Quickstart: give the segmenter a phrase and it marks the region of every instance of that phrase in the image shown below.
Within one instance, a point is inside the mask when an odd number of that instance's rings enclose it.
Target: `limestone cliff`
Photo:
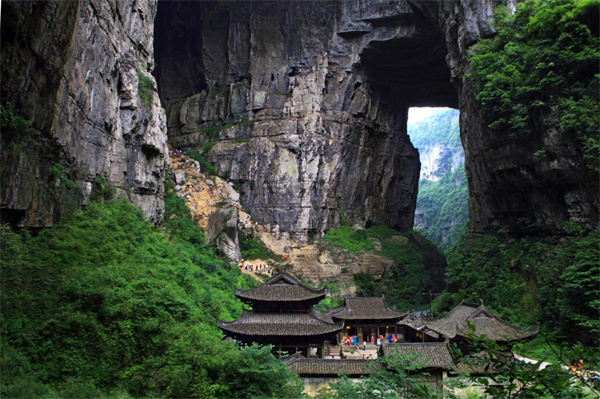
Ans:
[[[163,202],[162,198],[165,163],[168,157],[165,114],[160,105],[151,71],[153,67],[153,33],[156,2],[131,0],[111,2],[100,0],[83,1],[49,1],[39,2],[5,1],[2,5],[2,101],[11,116],[17,115],[31,122],[36,138],[25,140],[18,133],[2,131],[2,219],[16,225],[35,227],[48,226],[65,211],[65,199],[57,194],[57,187],[69,183],[68,194],[71,206],[77,207],[104,191],[128,198],[141,208],[149,220],[158,221],[162,218]]]
[[[371,223],[388,225],[405,230],[412,226],[419,169],[418,155],[406,134],[406,111],[410,104],[456,105],[456,98],[444,61],[445,51],[441,33],[407,3],[370,2],[363,6],[354,2],[303,2],[271,2],[161,3],[157,20],[156,54],[159,60],[157,72],[160,93],[168,112],[169,139],[174,146],[193,148],[208,142],[216,142],[209,153],[218,173],[240,184],[242,189],[240,202],[258,223],[270,226],[272,233],[283,232],[303,241],[345,221],[364,226]],[[433,72],[406,79],[407,71],[419,69]]]
[[[517,232],[523,219],[540,231],[556,235],[567,221],[581,222],[591,227],[598,223],[598,176],[587,172],[575,146],[551,128],[539,133],[527,142],[503,139],[487,131],[478,120],[478,109],[468,77],[467,49],[481,38],[495,35],[490,20],[496,1],[347,0],[343,1],[215,1],[179,2],[86,0],[82,1],[2,2],[2,103],[12,105],[13,113],[31,121],[41,141],[32,132],[27,139],[5,131],[2,137],[2,220],[18,225],[47,226],[64,212],[63,193],[75,207],[86,203],[94,194],[111,186],[140,206],[150,220],[161,220],[163,171],[166,160],[166,125],[173,145],[192,148],[214,141],[209,155],[219,174],[242,186],[240,202],[258,222],[303,241],[345,221],[362,226],[383,223],[403,230],[412,228],[419,168],[419,157],[406,134],[406,113],[409,106],[451,106],[461,110],[461,132],[470,193],[470,227],[474,232],[503,228]],[[159,64],[155,71],[167,119],[160,106],[152,77],[155,54]],[[541,160],[533,156],[543,149],[549,156]]]
[[[470,195],[469,206],[471,231],[484,231],[502,228],[516,232],[525,218],[540,231],[559,235],[565,221],[572,220],[594,226],[598,219],[597,178],[585,173],[574,146],[552,131],[542,131],[536,139],[525,142],[501,140],[486,130],[478,119],[478,109],[468,77],[467,51],[477,40],[495,35],[490,19],[497,1],[417,1],[349,0],[343,1],[231,2],[161,2],[156,25],[157,78],[161,97],[168,113],[170,143],[181,148],[194,148],[208,142],[215,143],[209,155],[219,174],[242,185],[241,202],[258,222],[303,241],[345,221],[362,226],[383,223],[403,230],[412,227],[419,167],[418,156],[406,134],[406,109],[411,106],[450,106],[461,110],[461,138],[464,146]],[[541,149],[549,149],[554,156],[540,162],[533,155]]]
[[[472,232],[494,231],[500,229],[510,233],[563,235],[566,221],[576,222],[591,228],[597,226],[599,214],[599,174],[588,170],[580,154],[579,144],[560,134],[556,126],[540,127],[532,137],[516,139],[488,130],[479,120],[478,106],[468,74],[467,50],[479,40],[495,34],[491,24],[491,16],[497,3],[492,0],[470,1],[463,0],[451,2],[441,2],[437,17],[439,25],[443,28],[448,46],[447,60],[459,99],[461,137],[465,151],[465,167],[469,184],[469,225]],[[541,150],[552,155],[542,158],[535,155]],[[421,7],[431,7],[427,2],[414,2]],[[508,1],[509,8],[514,9],[516,1]]]

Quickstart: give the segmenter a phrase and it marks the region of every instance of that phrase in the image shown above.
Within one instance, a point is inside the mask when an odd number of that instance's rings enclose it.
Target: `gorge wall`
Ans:
[[[258,223],[302,241],[344,222],[361,225],[384,224],[403,230],[412,228],[419,171],[418,155],[406,134],[407,108],[412,105],[456,106],[457,99],[445,61],[446,45],[441,31],[421,12],[405,2],[302,2],[160,2],[156,28],[157,79],[162,100],[167,109],[170,143],[179,148],[210,147],[209,158],[220,176],[227,176],[241,187],[241,203]]]
[[[323,232],[344,220],[361,226],[383,223],[399,229],[409,229],[413,220],[419,160],[406,135],[406,109],[411,106],[445,106],[459,108],[470,195],[469,206],[471,232],[503,230],[531,234],[561,234],[567,220],[594,227],[598,220],[598,173],[588,173],[575,144],[560,136],[555,129],[539,129],[536,138],[518,141],[489,130],[480,123],[478,106],[468,76],[467,52],[470,46],[495,34],[491,21],[496,1],[375,1],[247,2],[160,3],[156,27],[157,78],[163,103],[167,109],[171,144],[183,148],[212,148],[207,153],[219,172],[241,185],[241,202],[258,222],[302,239]],[[534,154],[542,149],[553,154],[541,161]]]
[[[3,117],[22,118],[31,122],[32,129],[6,126],[3,118],[2,145],[2,221],[19,226],[38,227],[49,226],[70,207],[71,211],[88,202],[94,195],[126,197],[140,207],[149,220],[160,221],[162,217],[165,162],[168,158],[165,115],[155,91],[155,82],[150,72],[153,65],[153,23],[157,6],[155,2],[90,0],[86,1],[47,1],[39,2],[5,1],[2,8],[2,89]]]
[[[162,218],[162,184],[167,157],[166,128],[173,147],[203,149],[218,172],[241,187],[240,201],[256,221],[303,241],[343,222],[361,225],[384,224],[401,229],[412,228],[419,168],[418,155],[406,134],[407,109],[411,106],[445,106],[458,108],[470,194],[469,209],[471,231],[505,229],[518,232],[524,219],[538,231],[557,235],[568,220],[595,226],[598,220],[598,177],[585,169],[575,145],[550,129],[525,142],[490,133],[478,121],[478,107],[468,79],[467,49],[480,39],[494,35],[490,22],[496,1],[390,1],[158,2],[89,0],[78,2],[2,2],[2,102],[27,119],[48,142],[44,155],[15,135],[2,134],[2,219],[21,226],[46,226],[62,213],[58,192],[66,192],[78,207],[108,184],[141,207],[150,221]],[[155,94],[152,70],[157,78],[161,102]],[[541,160],[533,155],[543,148],[550,156]],[[22,149],[35,149],[35,156]]]

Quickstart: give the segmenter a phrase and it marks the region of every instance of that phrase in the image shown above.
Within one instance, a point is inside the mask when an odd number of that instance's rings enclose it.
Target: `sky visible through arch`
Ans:
[[[414,223],[414,227],[443,250],[451,247],[455,243],[458,236],[468,218],[468,192],[466,178],[464,171],[464,154],[460,140],[459,123],[459,111],[451,108],[436,108],[430,107],[416,108],[409,108],[408,117],[407,132],[413,145],[418,149],[421,167]]]
[[[431,115],[438,111],[447,109],[448,108],[430,107],[409,107],[408,119],[409,123],[414,123],[426,118]]]

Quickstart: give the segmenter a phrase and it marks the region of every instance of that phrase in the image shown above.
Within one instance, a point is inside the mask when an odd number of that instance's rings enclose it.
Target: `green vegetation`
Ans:
[[[154,92],[155,91],[154,84],[153,80],[143,72],[142,72],[140,68],[136,68],[138,79],[138,94],[142,100],[142,103],[147,111],[151,113],[152,112]]]
[[[340,290],[338,284],[329,283],[324,286],[327,290],[327,294],[326,298],[320,301],[315,307],[319,310],[325,311],[325,310],[337,307],[343,305],[344,301],[344,297],[340,296],[339,292]],[[315,286],[311,284],[310,286]]]
[[[241,120],[240,122],[233,124],[227,124],[215,126],[208,127],[203,129],[202,132],[212,141],[219,139],[218,134],[222,131],[230,128],[239,127],[250,127],[254,125],[254,121],[245,120]]]
[[[20,182],[20,189],[29,193],[39,205],[40,212],[34,217],[44,225],[58,219],[65,214],[72,214],[77,208],[81,192],[74,182],[77,178],[76,168],[63,165],[62,148],[50,134],[33,126],[32,122],[18,114],[12,103],[0,104],[0,189],[4,199],[6,190],[11,186],[10,182],[17,180]]]
[[[598,0],[530,0],[518,4],[516,13],[512,16],[505,7],[497,7],[494,18],[498,35],[474,45],[470,56],[471,76],[477,88],[477,99],[482,106],[482,118],[485,124],[496,133],[506,132],[513,137],[527,137],[535,131],[541,131],[557,125],[563,135],[577,141],[589,168],[599,171],[600,144],[598,134],[600,122],[598,94],[600,77],[598,63],[600,56],[598,18],[600,4]]]
[[[417,210],[423,212],[422,220],[418,220],[417,230],[444,250],[450,248],[456,241],[468,218],[468,188],[463,164],[453,165],[453,159],[445,159],[445,164],[441,165],[434,173],[438,181],[420,179],[417,202]],[[442,146],[446,148],[453,154],[463,154],[462,144],[460,140],[459,121],[459,111],[452,109],[443,109],[437,111],[428,117],[415,123],[408,122],[407,130],[413,144],[420,151],[421,155],[435,146]]]
[[[191,158],[199,162],[200,166],[200,170],[205,174],[209,175],[213,175],[213,176],[217,174],[215,169],[213,165],[208,161],[208,155],[213,146],[218,142],[215,141],[211,141],[203,144],[199,152],[187,152],[186,155]]]
[[[422,223],[427,227],[417,230],[434,242],[441,248],[445,250],[453,246],[467,222],[468,218],[468,190],[464,168],[460,167],[454,171],[449,170],[437,181],[419,180],[419,191],[416,208],[424,210]]]
[[[507,357],[505,353],[506,348],[482,334],[478,334],[474,325],[468,323],[473,332],[467,335],[468,351],[464,353],[454,346],[455,356],[465,363],[484,370],[482,376],[467,376],[466,380],[470,383],[475,383],[482,387],[484,393],[494,398],[587,398],[594,398],[598,395],[583,383],[572,379],[572,375],[563,366],[568,366],[569,362],[561,361],[564,363],[555,362],[540,370],[534,365],[520,361],[513,357]],[[460,387],[463,379],[458,379],[454,385]],[[548,341],[550,347],[554,347],[553,343]],[[489,378],[493,379],[495,383],[491,384]],[[469,356],[474,353],[480,356]]]
[[[436,387],[423,381],[423,376],[429,375],[420,371],[427,359],[411,356],[391,354],[379,358],[370,365],[372,372],[369,376],[360,378],[359,381],[351,381],[347,376],[343,376],[328,386],[320,390],[317,399],[323,399],[367,398],[374,399],[427,398],[438,398],[442,394]]]
[[[33,237],[25,231],[17,234],[4,225],[0,230],[2,252],[1,267],[2,333],[1,362],[2,376],[0,392],[3,397],[191,397],[300,397],[301,387],[298,378],[274,358],[269,347],[252,346],[238,350],[232,341],[223,341],[215,323],[217,317],[230,320],[240,316],[242,306],[233,294],[233,287],[250,288],[255,282],[239,272],[236,267],[217,257],[213,249],[204,245],[204,237],[191,218],[183,200],[168,190],[166,197],[166,223],[159,229],[147,223],[139,210],[125,200],[93,202],[85,209]]]
[[[409,120],[407,126],[407,132],[415,148],[421,148],[433,145],[439,144],[447,147],[454,151],[462,151],[462,144],[460,140],[459,117],[459,111],[454,109],[439,109],[426,118],[413,123]]]
[[[243,259],[248,260],[256,259],[267,260],[274,259],[272,260],[277,260],[281,257],[267,248],[266,247],[260,238],[253,238],[251,234],[247,234],[242,230],[238,228],[238,236],[239,244]]]
[[[96,176],[92,183],[92,191],[90,197],[91,201],[98,201],[111,200],[115,198],[116,192],[116,188],[109,182],[107,182],[105,176]]]
[[[350,227],[346,226],[342,226],[342,227],[331,230],[324,235],[323,240],[333,246],[345,249],[351,252],[360,253],[366,250],[370,250],[374,249],[374,245],[366,230],[354,230]]]
[[[271,94],[278,96],[283,96],[289,98],[293,97],[292,96],[292,92],[290,89],[289,91],[283,92],[272,92]]]
[[[431,290],[438,292],[443,288],[443,276],[445,264],[441,252],[426,239],[416,232],[401,233],[385,226],[374,226],[368,229],[354,231],[346,225],[326,233],[323,240],[330,245],[355,253],[369,251],[393,260],[393,264],[384,274],[379,282],[366,273],[357,273],[353,277],[358,296],[378,296],[385,293],[386,301],[389,305],[398,309],[408,309],[425,303],[425,299],[420,293]]]
[[[518,239],[506,239],[498,235],[487,234],[463,236],[456,247],[448,253],[448,267],[446,273],[447,291],[435,301],[437,311],[446,310],[457,304],[462,300],[477,301],[481,299],[487,304],[491,304],[500,315],[507,320],[518,324],[527,325],[539,322],[550,331],[558,331],[572,343],[579,341],[587,345],[597,344],[600,330],[598,288],[600,284],[600,276],[597,271],[600,254],[600,233],[598,229],[586,235],[569,237],[557,240],[540,237],[526,237]]]

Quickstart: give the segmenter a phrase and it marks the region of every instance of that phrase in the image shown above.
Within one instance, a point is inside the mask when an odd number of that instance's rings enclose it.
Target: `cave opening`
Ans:
[[[419,107],[411,107],[408,112],[407,131],[411,141],[418,151],[421,165],[418,187],[417,202],[414,218],[414,227],[439,246],[444,249],[451,247],[455,242],[460,231],[468,219],[468,192],[464,166],[464,151],[460,138],[459,110],[451,108]]]
[[[395,109],[397,128],[407,134],[409,140],[417,150],[421,167],[413,181],[418,181],[413,226],[443,249],[451,247],[468,218],[468,192],[464,166],[464,151],[460,137],[460,132],[457,89],[452,82],[450,70],[446,61],[447,47],[445,38],[434,22],[415,10],[412,23],[415,33],[404,37],[375,41],[368,44],[362,52],[360,66],[367,76],[369,84],[374,94]]]

